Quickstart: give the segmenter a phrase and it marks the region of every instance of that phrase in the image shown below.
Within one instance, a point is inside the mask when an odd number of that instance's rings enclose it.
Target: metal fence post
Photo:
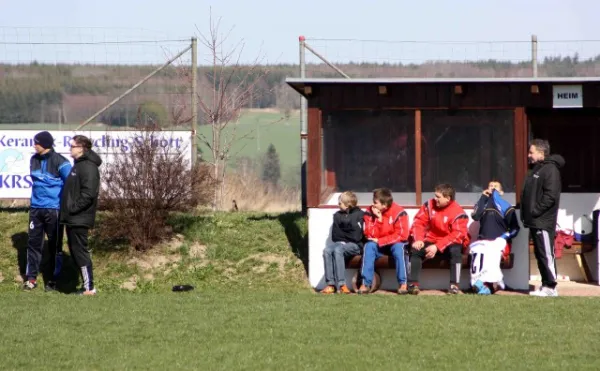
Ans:
[[[531,43],[532,63],[533,77],[538,77],[538,70],[537,59],[538,45],[537,36],[532,34],[531,39]]]
[[[305,97],[301,95],[300,110],[300,121],[301,131],[300,135],[301,143],[301,198],[302,214],[306,216],[307,210],[307,173],[306,169],[307,149],[307,101]],[[305,49],[305,36],[299,36],[299,52],[300,78],[306,78]]]
[[[192,115],[191,119],[192,139],[192,166],[196,165],[198,152],[197,137],[198,104],[197,85],[197,38],[192,36],[191,43],[191,51],[192,55],[191,64],[191,103]]]

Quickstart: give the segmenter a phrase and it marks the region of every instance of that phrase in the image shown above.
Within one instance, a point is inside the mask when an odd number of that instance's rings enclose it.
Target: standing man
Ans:
[[[44,233],[48,238],[48,247],[50,254],[50,265],[48,270],[53,275],[48,278],[44,276],[45,291],[54,291],[62,260],[62,241],[63,229],[59,222],[59,212],[61,195],[65,181],[71,171],[71,164],[67,159],[53,150],[54,140],[51,134],[45,130],[34,136],[34,149],[36,153],[30,158],[30,175],[32,179],[32,189],[30,206],[26,272],[26,279],[23,285],[23,290],[32,290],[37,287],[37,282],[44,245]]]
[[[521,219],[524,226],[530,228],[530,237],[533,241],[534,247],[534,253],[542,279],[542,285],[537,291],[529,292],[532,296],[552,297],[557,296],[556,283],[557,272],[554,251],[554,242],[561,189],[561,178],[559,170],[566,163],[561,155],[550,155],[550,146],[547,140],[535,139],[531,141],[528,156],[529,162],[535,165],[529,172],[525,181],[521,198]]]
[[[70,150],[71,156],[74,160],[74,165],[66,181],[61,201],[60,222],[66,226],[66,230],[70,252],[82,275],[83,287],[80,293],[84,295],[95,295],[96,291],[94,287],[92,263],[88,245],[88,237],[89,229],[94,227],[100,184],[99,166],[103,163],[101,159],[92,149],[92,143],[89,138],[82,135],[76,135],[70,142]]]

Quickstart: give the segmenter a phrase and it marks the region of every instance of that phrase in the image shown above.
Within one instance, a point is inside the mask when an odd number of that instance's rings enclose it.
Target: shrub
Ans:
[[[201,164],[191,169],[183,151],[190,149],[179,149],[169,146],[161,146],[156,138],[168,138],[152,130],[144,130],[138,140],[126,151],[116,149],[112,163],[103,166],[102,175],[103,184],[100,199],[100,206],[106,213],[98,227],[98,237],[104,240],[126,240],[132,248],[141,251],[148,250],[157,243],[170,237],[172,232],[166,222],[171,212],[186,211],[206,202],[210,196],[211,170]]]

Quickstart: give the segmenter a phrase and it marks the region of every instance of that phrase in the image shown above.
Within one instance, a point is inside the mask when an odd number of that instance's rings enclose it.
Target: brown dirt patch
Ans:
[[[137,287],[137,276],[134,275],[122,284],[121,284],[120,288],[131,291],[135,290]]]
[[[151,254],[132,258],[127,261],[127,265],[137,265],[139,269],[145,271],[160,268],[165,266],[179,259],[179,257],[174,255],[168,256],[156,254]]]
[[[189,252],[189,256],[192,258],[196,258],[205,259],[206,257],[206,252],[207,246],[198,243],[194,243],[190,248]]]
[[[165,245],[166,250],[171,251],[178,251],[185,239],[183,235],[179,234],[177,234],[172,237],[170,241],[166,242]]]

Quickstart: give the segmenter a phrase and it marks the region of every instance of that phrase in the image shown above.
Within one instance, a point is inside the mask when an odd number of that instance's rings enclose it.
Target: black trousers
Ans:
[[[544,230],[540,229],[530,228],[530,238],[532,239],[534,247],[534,253],[542,280],[542,286],[551,288],[555,288],[557,284],[556,280],[557,276],[557,272],[554,248],[555,231]]]
[[[87,227],[71,226],[66,225],[66,232],[68,240],[68,246],[72,257],[80,271],[82,277],[83,287],[84,290],[94,290],[93,273],[91,255],[88,246],[88,238],[89,230]]]
[[[462,259],[462,245],[458,244],[451,244],[442,252],[437,251],[436,256],[441,254],[442,258],[450,261],[450,284],[458,285],[460,278]],[[410,265],[409,284],[418,284],[423,261],[426,253],[425,248],[434,244],[429,242],[425,242],[425,246],[421,249],[417,251],[412,248],[410,260]]]
[[[40,272],[40,267],[42,260],[45,236],[48,238],[48,251],[49,255],[48,264],[45,270],[44,281],[56,281],[60,272],[62,259],[63,226],[59,222],[59,210],[53,209],[47,209],[31,208],[29,215],[29,224],[27,253],[26,276],[28,280],[35,280]]]

